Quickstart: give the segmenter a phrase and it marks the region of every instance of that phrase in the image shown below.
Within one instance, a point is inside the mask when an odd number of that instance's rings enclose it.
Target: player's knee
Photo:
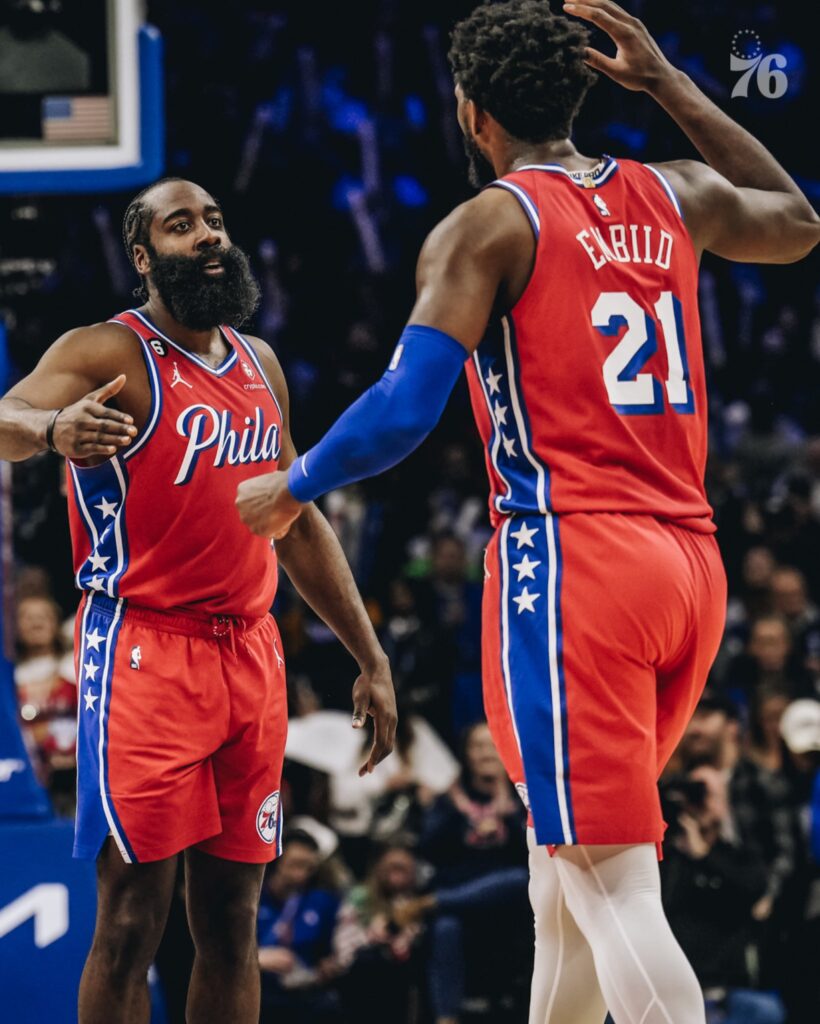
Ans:
[[[255,960],[257,947],[256,938],[257,900],[254,892],[253,896],[238,897],[222,901],[215,901],[192,919],[192,934],[198,955],[217,961],[229,966],[243,964],[250,958]]]
[[[107,911],[97,924],[93,948],[94,955],[110,976],[124,980],[130,977],[144,977],[153,959],[160,941],[164,924],[164,916],[148,907],[138,907],[134,905],[126,905]]]

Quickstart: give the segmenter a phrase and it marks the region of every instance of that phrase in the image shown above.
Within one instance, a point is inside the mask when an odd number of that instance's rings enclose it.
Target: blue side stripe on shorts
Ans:
[[[573,844],[576,840],[569,785],[565,686],[563,677],[560,602],[560,547],[557,543],[557,520],[551,516],[514,517],[505,532],[506,540],[501,555],[502,570],[507,578],[507,597],[506,612],[508,635],[501,638],[508,651],[509,678],[505,679],[512,697],[512,711],[520,744],[529,798],[537,839],[540,844]]]

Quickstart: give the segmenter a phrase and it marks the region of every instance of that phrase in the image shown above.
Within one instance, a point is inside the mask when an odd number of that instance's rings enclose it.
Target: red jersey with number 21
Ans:
[[[536,235],[535,263],[529,283],[515,307],[493,324],[467,366],[472,404],[485,448],[491,486],[490,509],[496,526],[507,514],[595,512],[649,514],[704,533],[715,530],[703,483],[707,446],[707,404],[697,299],[697,259],[674,192],[663,175],[648,165],[605,158],[592,173],[571,173],[556,164],[524,167],[492,184],[516,195]]]

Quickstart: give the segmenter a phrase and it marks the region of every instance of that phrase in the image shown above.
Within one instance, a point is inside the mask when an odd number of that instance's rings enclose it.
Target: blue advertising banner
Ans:
[[[92,938],[96,905],[94,863],[72,860],[73,824],[67,821],[51,821],[40,824],[0,824],[0,964],[1,1017],[4,1021],[29,1024],[76,1024],[77,1015],[76,1004],[79,979]]]
[[[11,583],[12,556],[11,468],[9,463],[0,461],[0,822],[11,819],[42,820],[51,816],[51,808],[45,792],[35,779],[19,728],[12,666],[10,660],[13,654],[13,597]],[[0,395],[5,391],[8,374],[8,361],[5,324],[0,319]]]

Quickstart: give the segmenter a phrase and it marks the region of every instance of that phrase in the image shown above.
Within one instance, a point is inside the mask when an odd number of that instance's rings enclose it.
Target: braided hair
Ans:
[[[454,27],[448,57],[454,77],[467,98],[491,114],[510,135],[519,140],[534,144],[569,137],[573,121],[597,75],[584,62],[584,50],[589,38],[588,30],[577,22],[551,12],[548,0],[508,0],[502,4],[486,1]]]
[[[136,269],[133,251],[134,245],[139,244],[146,246],[150,245],[150,224],[155,211],[146,198],[154,189],[166,183],[186,180],[179,177],[166,177],[148,186],[136,195],[129,204],[124,214],[122,230],[123,243],[131,265]],[[134,291],[134,296],[146,302],[149,296],[144,277],[140,276],[140,284]]]

